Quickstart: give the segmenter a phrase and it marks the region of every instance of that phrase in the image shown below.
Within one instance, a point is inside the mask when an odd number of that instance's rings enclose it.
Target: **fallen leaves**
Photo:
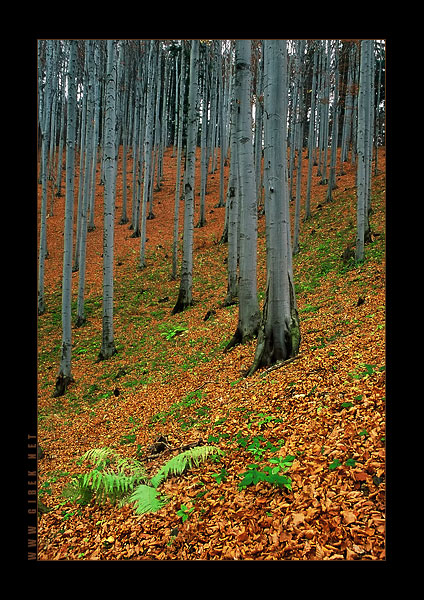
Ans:
[[[62,399],[51,398],[59,356],[60,332],[61,214],[64,199],[59,199],[48,225],[49,258],[46,262],[46,313],[39,319],[39,441],[46,455],[39,463],[39,492],[51,511],[41,516],[38,525],[39,560],[385,560],[385,398],[384,266],[380,260],[371,260],[358,268],[316,278],[318,244],[339,243],[337,234],[354,214],[354,203],[335,193],[332,205],[325,205],[315,219],[311,236],[305,223],[304,247],[294,261],[302,332],[302,350],[297,359],[244,380],[241,374],[253,360],[255,341],[222,355],[222,348],[236,327],[237,307],[221,307],[226,288],[225,247],[215,244],[222,232],[224,212],[215,208],[218,178],[213,179],[207,199],[210,216],[207,227],[195,230],[198,303],[177,318],[170,317],[170,303],[158,300],[177,297],[178,283],[167,280],[173,210],[173,164],[168,151],[165,161],[165,186],[156,195],[155,220],[147,222],[151,264],[141,273],[136,268],[138,243],[123,226],[115,226],[120,265],[116,272],[116,337],[122,347],[110,360],[95,364],[101,337],[101,214],[97,215],[96,230],[88,235],[87,291],[89,319],[84,327],[73,330],[75,353],[73,359],[74,383]],[[226,453],[219,463],[206,463],[166,482],[162,489],[171,501],[156,513],[136,516],[131,506],[94,505],[80,506],[65,502],[60,492],[73,475],[82,471],[76,460],[92,447],[110,446],[125,456],[144,459],[149,474],[154,474],[166,459],[147,450],[162,436],[173,449],[211,438]],[[261,481],[242,490],[237,489],[248,464],[291,455],[296,457],[287,473],[293,484],[290,492]],[[262,237],[258,251],[259,289],[263,289],[266,270]],[[373,228],[384,227],[383,206],[373,207]],[[193,509],[184,522],[178,513],[183,505]],[[163,336],[183,326],[187,335]],[[314,203],[319,203],[320,188],[315,186]],[[257,456],[246,449],[251,445]]]

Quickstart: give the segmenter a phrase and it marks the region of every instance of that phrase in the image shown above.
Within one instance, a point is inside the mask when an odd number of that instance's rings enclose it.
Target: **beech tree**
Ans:
[[[174,206],[174,218],[173,241],[172,266],[172,272],[171,277],[174,281],[177,277],[178,257],[179,214],[180,193],[181,181],[181,159],[182,147],[183,125],[184,100],[185,90],[185,61],[184,40],[181,44],[180,64],[179,87],[179,97],[177,103],[177,93],[175,102],[178,106],[177,160],[176,173],[176,180]]]
[[[40,107],[42,103],[42,111],[40,108],[40,120],[39,125],[40,129],[41,145],[40,175],[42,190],[42,195],[40,221],[39,255],[38,276],[38,315],[45,313],[44,282],[45,261],[47,254],[47,226],[48,160],[49,138],[50,128],[51,106],[52,87],[51,83],[52,77],[52,48],[53,42],[48,39],[45,48],[45,68],[44,85],[40,86],[42,90],[40,94]],[[41,44],[39,44],[39,50],[41,53]],[[40,80],[42,75],[40,68]]]
[[[146,106],[146,114],[144,140],[144,168],[141,227],[141,241],[140,246],[139,269],[145,268],[145,250],[146,232],[147,204],[149,200],[153,185],[153,170],[152,165],[153,151],[155,110],[155,103],[156,91],[155,82],[157,70],[156,67],[159,57],[157,51],[157,42],[152,40],[150,43],[146,95],[147,93]],[[150,202],[150,211],[152,211],[152,206]]]
[[[287,148],[286,143],[286,100],[287,96],[286,65],[286,40],[264,40],[264,177],[266,222],[267,278],[265,301],[254,360],[248,374],[252,374],[260,367],[293,357],[298,353],[300,342],[300,328],[293,280],[290,233],[289,198],[286,175]]]
[[[239,343],[244,343],[256,337],[259,328],[260,314],[257,293],[257,204],[252,136],[252,122],[250,89],[251,91],[251,40],[236,40],[235,69],[235,92],[237,109],[237,130],[236,137],[240,209],[239,238],[239,277],[238,286],[239,312],[237,328],[232,338],[226,348],[227,351]]]
[[[230,151],[231,159],[229,173],[226,204],[226,228],[223,234],[223,241],[228,241],[228,265],[227,294],[225,300],[225,305],[229,305],[234,304],[238,296],[237,266],[238,260],[239,207],[238,165],[236,131],[237,133],[237,117],[238,113],[235,100],[233,97],[231,105],[230,144]]]
[[[60,369],[56,381],[54,396],[58,397],[64,394],[68,386],[73,380],[71,369],[72,341],[71,322],[72,262],[73,221],[74,205],[75,146],[76,112],[76,83],[75,78],[76,72],[77,44],[76,40],[70,40],[70,46],[67,84],[68,90],[66,145],[66,188],[64,234],[63,270],[62,285],[62,339]]]
[[[106,92],[105,125],[104,161],[105,167],[104,202],[103,260],[103,301],[102,324],[102,343],[98,360],[107,359],[117,352],[114,341],[113,312],[113,293],[114,289],[113,280],[114,232],[115,192],[116,159],[115,136],[116,114],[116,74],[115,41],[107,40]]]
[[[172,312],[174,314],[182,311],[192,305],[193,236],[194,222],[194,194],[197,124],[197,114],[196,109],[198,82],[199,40],[191,40],[190,65],[189,96],[187,131],[186,164],[186,174],[184,186],[184,229],[183,250],[180,285],[178,298]]]
[[[373,40],[362,40],[361,45],[360,72],[358,106],[357,151],[357,223],[356,246],[356,261],[360,262],[364,260],[364,244],[369,241],[370,233],[369,217],[370,207],[370,202],[372,139],[372,116],[373,112],[372,85],[373,74],[372,65]]]

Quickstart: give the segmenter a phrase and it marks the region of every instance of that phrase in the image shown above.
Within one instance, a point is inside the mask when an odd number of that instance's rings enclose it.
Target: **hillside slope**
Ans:
[[[127,225],[120,225],[122,183],[119,171],[115,235],[115,337],[118,353],[106,361],[96,362],[101,343],[102,281],[102,189],[99,185],[96,198],[96,230],[88,234],[86,289],[86,325],[73,329],[73,384],[62,398],[52,398],[60,357],[61,331],[61,287],[64,198],[55,199],[54,214],[48,218],[48,259],[46,263],[46,313],[38,318],[38,440],[45,453],[39,464],[39,496],[51,511],[38,517],[38,556],[40,560],[238,560],[382,560],[385,555],[385,261],[385,194],[384,149],[379,150],[379,173],[373,180],[371,225],[374,235],[362,266],[342,258],[345,248],[354,242],[356,217],[355,173],[349,163],[346,174],[338,177],[333,202],[325,202],[326,188],[314,177],[311,220],[301,223],[300,252],[294,258],[294,271],[302,337],[299,357],[286,365],[245,378],[241,374],[252,364],[255,342],[222,354],[237,324],[237,306],[223,307],[226,290],[226,246],[220,244],[225,210],[218,207],[219,173],[208,176],[207,226],[195,230],[193,308],[171,316],[180,283],[170,280],[175,174],[171,150],[166,151],[163,186],[154,196],[155,219],[147,222],[146,270],[137,270],[140,239],[132,238]],[[77,505],[60,496],[65,485],[84,468],[76,462],[89,449],[110,446],[126,457],[138,457],[152,474],[182,447],[205,442],[216,444],[224,453],[219,462],[208,461],[166,481],[161,489],[171,500],[157,512],[136,516],[132,506]],[[241,490],[239,485],[250,464],[261,470],[273,459],[295,456],[287,475],[292,479],[292,491],[262,481]],[[263,301],[265,274],[264,216],[259,221],[258,274],[259,298]],[[149,449],[161,435],[171,447],[154,457]],[[75,312],[78,273],[73,274]],[[190,515],[183,522],[182,511]]]

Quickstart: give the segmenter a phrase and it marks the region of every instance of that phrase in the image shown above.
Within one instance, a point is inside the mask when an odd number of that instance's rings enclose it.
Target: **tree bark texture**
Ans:
[[[199,40],[192,40],[191,44],[188,119],[187,143],[186,156],[186,174],[184,186],[184,229],[183,252],[179,293],[177,301],[173,309],[173,314],[181,312],[193,304],[192,293],[193,248],[194,214],[195,155],[196,151],[197,119],[196,108],[198,82]]]
[[[286,175],[287,154],[286,139],[286,100],[287,95],[286,72],[286,40],[264,40],[264,133],[265,137],[264,158],[264,176],[267,250],[267,284],[265,301],[254,361],[247,374],[252,374],[260,367],[269,365],[281,360],[286,360],[298,354],[300,340],[300,329],[294,289],[291,259],[290,220],[289,209],[289,194]]]
[[[113,312],[113,296],[114,292],[113,279],[114,233],[115,183],[116,153],[115,149],[116,93],[116,76],[115,43],[112,39],[107,41],[107,69],[106,92],[105,135],[104,153],[105,175],[104,198],[104,223],[103,246],[103,306],[102,329],[102,344],[98,359],[107,359],[117,352],[114,341]]]

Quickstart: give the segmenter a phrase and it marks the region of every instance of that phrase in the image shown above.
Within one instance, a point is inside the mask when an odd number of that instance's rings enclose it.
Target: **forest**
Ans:
[[[28,545],[28,559],[43,561],[386,561],[385,454],[385,339],[386,41],[378,39],[184,39],[38,39],[37,44],[37,305],[37,421],[27,513],[34,516],[35,543]]]

